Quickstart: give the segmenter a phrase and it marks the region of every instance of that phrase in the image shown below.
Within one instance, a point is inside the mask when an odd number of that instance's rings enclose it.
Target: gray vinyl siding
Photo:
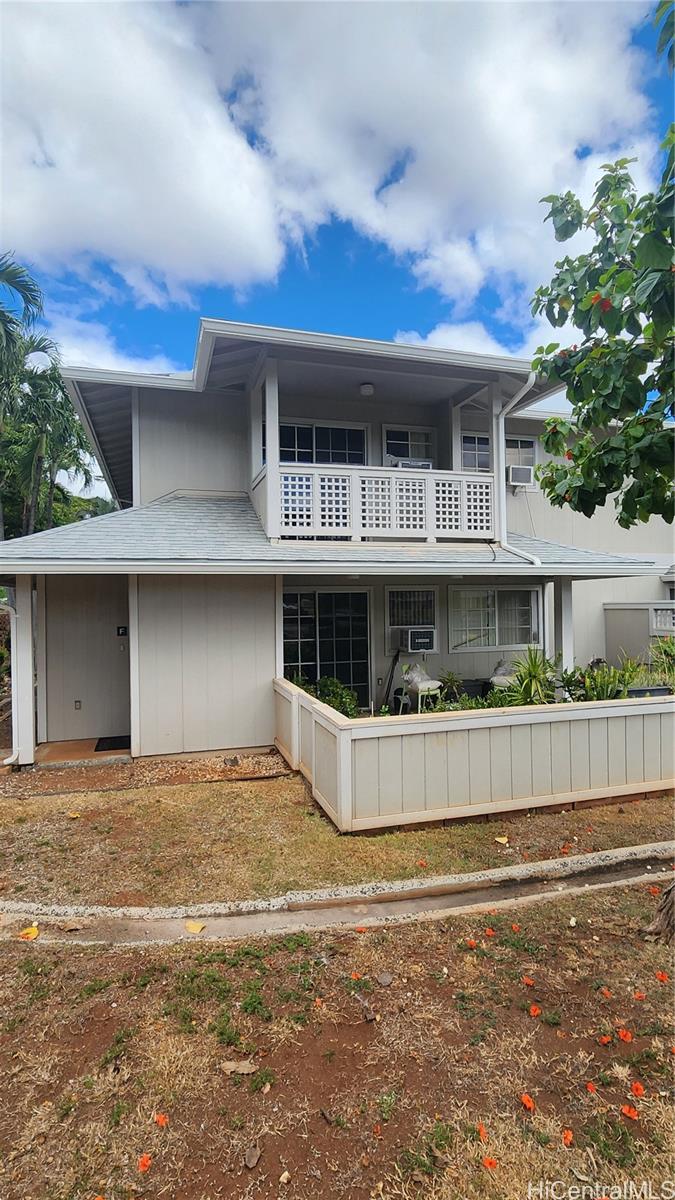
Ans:
[[[117,637],[117,626],[128,626],[128,588],[126,576],[48,576],[45,581],[46,707],[47,740],[56,741],[126,735],[130,733],[130,702],[128,637]],[[82,703],[80,709],[75,708],[75,701]]]
[[[274,577],[191,576],[159,576],[138,578],[139,715],[141,755],[270,745],[274,737],[274,705],[272,682],[275,672],[275,584]]]

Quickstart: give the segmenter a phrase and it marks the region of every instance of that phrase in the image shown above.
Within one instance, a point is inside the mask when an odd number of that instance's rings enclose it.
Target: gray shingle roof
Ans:
[[[485,573],[496,567],[511,573],[541,574],[541,570],[504,547],[483,542],[414,543],[309,541],[272,543],[268,539],[248,498],[233,498],[173,495],[145,505],[116,512],[0,544],[0,566],[6,573],[47,570],[86,570],[88,563],[92,568],[125,571],[163,569],[245,571],[353,570],[383,573],[395,570]],[[659,570],[649,561],[570,547],[515,533],[508,537],[513,548],[538,557],[544,570],[567,574],[639,574]]]

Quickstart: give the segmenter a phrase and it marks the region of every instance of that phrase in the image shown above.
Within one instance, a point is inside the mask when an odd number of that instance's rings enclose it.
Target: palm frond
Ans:
[[[12,294],[17,297],[22,307],[21,319],[24,324],[32,324],[43,312],[43,297],[41,289],[26,267],[16,262],[10,253],[0,254],[0,288]]]

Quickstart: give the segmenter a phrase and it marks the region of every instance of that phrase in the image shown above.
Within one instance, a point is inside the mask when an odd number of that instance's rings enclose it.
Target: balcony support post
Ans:
[[[278,539],[281,534],[280,509],[281,505],[280,484],[279,419],[278,386],[278,365],[276,359],[268,359],[265,365],[264,380],[264,401],[263,406],[266,428],[266,479],[265,484],[267,491],[266,500],[267,534],[270,539]]]

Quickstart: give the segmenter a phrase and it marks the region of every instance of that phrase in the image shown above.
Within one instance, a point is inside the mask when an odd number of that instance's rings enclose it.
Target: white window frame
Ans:
[[[386,657],[392,657],[396,652],[398,645],[394,643],[393,631],[409,627],[407,626],[393,626],[389,624],[390,604],[389,598],[391,593],[404,591],[409,592],[432,592],[434,599],[434,620],[433,624],[436,634],[436,649],[418,653],[431,654],[440,654],[439,621],[440,616],[439,603],[439,586],[409,585],[385,586],[385,645],[384,649]]]
[[[283,596],[284,592],[311,593],[316,597],[320,594],[351,593],[366,594],[368,601],[368,685],[371,705],[376,694],[375,681],[375,660],[374,649],[375,617],[374,589],[372,585],[360,586],[341,585],[327,586],[304,586],[300,583],[290,582],[293,577],[284,577],[285,581],[279,589],[276,600],[277,606],[277,621],[279,629],[281,664],[281,674],[283,675],[285,667],[283,660]],[[317,609],[316,652],[318,669],[320,665],[318,623],[318,607]],[[350,422],[347,427],[353,427]]]
[[[480,430],[466,429],[462,428],[460,431],[460,446],[461,464],[460,471],[468,473],[488,474],[494,472],[494,451],[492,433],[488,430]],[[464,453],[463,438],[465,437],[484,438],[488,439],[490,464],[488,468],[483,468],[473,467],[469,468],[464,466]]]
[[[357,470],[361,467],[370,465],[371,427],[369,423],[341,420],[333,420],[295,417],[279,415],[279,426],[284,425],[301,426],[314,429],[318,427],[363,430],[365,437],[365,463],[361,464],[339,463],[318,463],[314,461],[309,463],[281,462],[282,467],[291,467],[300,469],[310,467],[329,467],[338,469],[345,468]],[[313,435],[313,454],[316,453],[315,439]]]
[[[437,430],[433,427],[411,425],[404,421],[396,424],[387,424],[382,426],[382,461],[385,466],[391,465],[389,460],[395,457],[387,452],[387,434],[398,430],[402,430],[409,434],[421,434],[430,435],[430,456],[434,469],[437,465]],[[409,460],[414,456],[407,456]]]
[[[540,463],[540,442],[538,437],[534,435],[523,435],[516,433],[505,431],[504,438],[504,457],[505,467],[508,473],[508,466],[506,462],[507,454],[507,450],[506,441],[509,439],[521,441],[528,441],[533,443],[533,472]],[[538,491],[538,483],[535,475],[532,484],[525,485],[518,485],[522,490],[531,491]]]
[[[447,619],[448,653],[453,654],[489,652],[493,654],[497,651],[524,651],[530,645],[543,648],[544,629],[543,594],[541,585],[530,586],[520,585],[517,579],[513,583],[484,586],[463,587],[449,586],[447,598]],[[479,645],[473,646],[465,644],[454,646],[452,639],[452,593],[458,592],[480,594],[491,592],[495,594],[495,628],[496,640],[493,645]],[[537,639],[529,642],[515,644],[499,643],[499,611],[496,593],[501,591],[529,591],[532,599],[536,594],[537,614]]]

